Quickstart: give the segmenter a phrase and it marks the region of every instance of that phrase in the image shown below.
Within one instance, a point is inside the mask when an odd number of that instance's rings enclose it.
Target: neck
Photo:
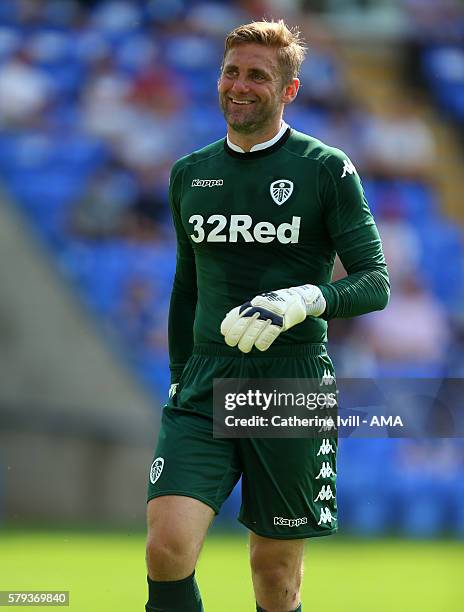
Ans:
[[[260,144],[269,140],[276,136],[280,129],[282,124],[282,118],[280,117],[277,123],[262,130],[257,131],[250,134],[244,134],[236,131],[228,125],[228,136],[231,142],[238,146],[246,152],[249,152],[253,146]]]

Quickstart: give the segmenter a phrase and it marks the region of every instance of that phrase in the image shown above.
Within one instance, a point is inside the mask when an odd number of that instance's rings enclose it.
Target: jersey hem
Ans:
[[[333,535],[338,532],[338,526],[330,530],[305,532],[301,534],[302,533],[286,534],[281,534],[269,533],[253,527],[244,520],[240,518],[236,519],[248,529],[257,535],[268,538],[273,539],[284,540],[303,539],[307,539],[317,537],[322,537],[326,536]]]
[[[233,358],[253,359],[258,358],[293,357],[313,357],[327,354],[327,347],[325,343],[310,343],[279,345],[270,346],[266,351],[260,351],[254,347],[249,353],[243,353],[236,347],[230,347],[225,344],[218,344],[211,342],[204,342],[202,343],[196,343],[193,348],[192,354],[211,356],[223,356]]]
[[[216,515],[219,514],[220,507],[213,503],[209,500],[199,495],[190,492],[175,490],[163,490],[165,491],[160,491],[147,497],[147,503],[151,500],[156,498],[165,496],[174,495],[192,498],[202,502],[212,508]]]

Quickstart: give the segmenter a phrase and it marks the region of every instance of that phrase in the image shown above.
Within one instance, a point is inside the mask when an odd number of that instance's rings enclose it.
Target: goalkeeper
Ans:
[[[354,166],[344,153],[290,127],[283,120],[284,107],[295,99],[299,86],[298,74],[305,52],[298,33],[281,22],[257,22],[238,27],[228,35],[218,84],[219,100],[227,125],[227,137],[177,161],[172,170],[169,193],[177,240],[177,264],[169,315],[169,344],[172,384],[151,469],[149,485],[147,557],[149,596],[145,611],[190,612],[203,610],[194,570],[209,524],[242,476],[242,502],[239,519],[249,530],[252,578],[258,611],[279,612],[301,610],[300,591],[304,539],[332,534],[337,530],[336,481],[336,439],[214,439],[212,432],[212,378],[320,378],[335,375],[326,348],[328,320],[338,317],[350,317],[385,308],[389,294],[389,281],[379,236]],[[348,274],[344,279],[330,282],[337,252]]]

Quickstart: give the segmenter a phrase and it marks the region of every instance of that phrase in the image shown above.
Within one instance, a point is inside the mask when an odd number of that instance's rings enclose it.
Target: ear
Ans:
[[[284,86],[282,97],[282,101],[284,104],[288,104],[292,102],[296,98],[299,88],[300,84],[300,80],[298,78],[294,78],[288,84]]]

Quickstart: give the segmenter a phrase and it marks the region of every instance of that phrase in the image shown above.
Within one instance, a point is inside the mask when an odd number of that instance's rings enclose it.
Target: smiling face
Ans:
[[[229,50],[225,58],[218,86],[220,105],[228,125],[229,132],[239,135],[253,135],[272,138],[279,130],[284,106],[295,98],[298,88],[298,79],[294,79],[289,83],[284,85],[279,67],[276,49],[258,44],[251,43],[237,45]]]

